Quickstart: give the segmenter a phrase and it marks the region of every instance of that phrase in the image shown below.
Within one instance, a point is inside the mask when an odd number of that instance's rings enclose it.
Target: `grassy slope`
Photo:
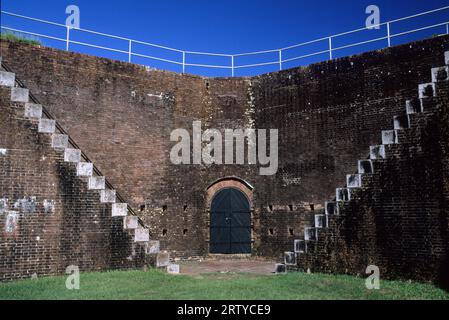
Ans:
[[[294,273],[278,276],[223,275],[219,274],[196,277],[182,276],[172,276],[152,270],[148,272],[133,271],[123,272],[89,273],[81,274],[81,291],[70,291],[65,288],[65,277],[55,277],[0,284],[0,299],[134,299],[139,300],[150,299],[159,300],[163,299],[172,300],[180,299],[197,300],[268,299],[280,300],[289,299],[435,299],[449,299],[449,294],[429,284],[421,284],[391,281],[381,281],[381,291],[369,291],[365,289],[364,279],[346,276],[337,276],[316,274],[312,275]]]
[[[17,34],[9,32],[1,32],[0,35],[0,40],[3,40],[8,41],[21,43],[33,45],[41,45],[41,43],[39,39],[30,37],[23,34]]]

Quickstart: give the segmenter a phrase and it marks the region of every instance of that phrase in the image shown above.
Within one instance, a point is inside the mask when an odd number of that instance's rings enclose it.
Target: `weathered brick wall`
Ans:
[[[90,271],[137,267],[143,264],[143,252],[137,247],[133,251],[133,237],[123,230],[123,219],[112,218],[110,205],[100,203],[98,191],[87,190],[87,183],[76,176],[76,165],[65,162],[63,153],[55,151],[51,148],[51,140],[49,135],[38,134],[38,122],[24,118],[24,105],[11,103],[10,98],[10,89],[0,87],[0,145],[3,150],[0,159],[0,281],[31,277],[34,273],[38,276],[64,273],[67,267],[71,265],[78,266],[81,271]]]
[[[207,253],[208,213],[206,189],[213,181],[228,176],[236,176],[254,185],[254,253],[276,257],[291,248],[293,239],[302,235],[304,226],[311,223],[313,216],[344,182],[345,175],[356,170],[356,160],[367,158],[369,145],[379,144],[379,131],[391,127],[392,118],[411,95],[416,93],[418,83],[430,81],[430,68],[441,64],[441,55],[448,46],[444,37],[330,61],[253,78],[209,79],[146,69],[140,66],[83,55],[3,42],[1,48],[4,59],[50,110],[116,187],[142,216],[154,235],[161,239],[162,247],[187,256]],[[257,168],[249,166],[174,166],[169,162],[170,132],[178,127],[191,130],[192,120],[201,120],[204,128],[244,128],[251,125],[259,129],[280,129],[280,166],[277,176],[259,177]]]
[[[340,207],[340,215],[331,217],[330,228],[319,232],[318,243],[309,242],[309,253],[300,255],[299,265],[302,270],[310,269],[314,271],[363,274],[368,265],[379,266],[382,278],[407,279],[434,281],[449,287],[449,228],[448,185],[449,119],[449,81],[438,83],[437,97],[425,102],[424,107],[425,113],[411,115],[411,127],[400,136],[399,145],[390,146],[387,150],[389,157],[385,160],[375,162],[375,174],[364,178],[364,188],[358,191],[353,201]]]
[[[335,198],[335,188],[345,185],[346,174],[357,172],[357,159],[367,159],[370,145],[380,144],[380,130],[391,129],[393,116],[403,114],[406,100],[416,96],[418,85],[431,81],[431,68],[443,65],[444,50],[449,48],[448,37],[433,39],[316,64],[306,67],[287,70],[254,78],[252,82],[256,107],[255,122],[257,128],[279,128],[280,132],[279,158],[280,162],[278,175],[269,178],[255,177],[255,198],[260,208],[261,216],[269,216],[268,205],[299,205],[305,207],[312,203],[316,212],[323,208],[324,202]],[[287,237],[287,219],[274,219],[269,224],[280,237]],[[263,254],[273,252],[273,244],[277,242],[272,237],[264,241],[260,250]],[[292,250],[292,242],[288,239],[279,254],[286,250]],[[308,221],[304,218],[300,221],[302,225]]]

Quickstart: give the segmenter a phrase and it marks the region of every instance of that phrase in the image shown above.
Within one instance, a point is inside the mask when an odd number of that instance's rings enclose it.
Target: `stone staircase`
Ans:
[[[111,204],[111,216],[116,219],[123,219],[123,224],[125,231],[133,237],[135,244],[143,246],[145,250],[147,263],[159,267],[166,268],[168,272],[173,273],[173,270],[179,270],[179,266],[171,264],[169,256],[167,252],[160,252],[160,245],[159,241],[150,239],[150,234],[149,230],[130,207],[90,160],[78,147],[61,126],[55,120],[44,106],[43,107],[2,60],[0,56],[0,86],[9,88],[11,93],[10,97],[11,103],[23,106],[23,117],[32,123],[37,123],[38,130],[39,134],[45,135],[49,135],[51,139],[51,147],[56,151],[62,154],[65,162],[73,165],[76,170],[77,177],[86,183],[88,190],[98,191],[98,201],[103,204]]]
[[[407,144],[414,145],[420,138],[414,136],[420,124],[425,123],[426,119],[434,112],[435,100],[438,96],[438,85],[449,80],[449,52],[444,52],[445,66],[431,69],[432,82],[419,85],[417,98],[407,101],[403,115],[393,117],[393,130],[386,130],[381,133],[382,144],[370,147],[369,159],[358,161],[358,173],[346,175],[346,187],[336,189],[336,196],[334,200],[325,203],[325,207],[320,213],[315,215],[314,225],[304,229],[304,238],[295,240],[293,246],[293,251],[284,253],[284,259],[283,263],[276,264],[276,273],[284,273],[288,270],[296,270],[301,269],[308,272],[312,271],[301,261],[306,260],[316,253],[316,245],[320,239],[330,235],[335,235],[331,228],[339,228],[334,219],[345,215],[345,208],[352,202],[357,202],[361,194],[368,188],[372,188],[375,181],[375,177],[378,170],[382,170],[382,163],[388,161],[401,152],[401,148]]]

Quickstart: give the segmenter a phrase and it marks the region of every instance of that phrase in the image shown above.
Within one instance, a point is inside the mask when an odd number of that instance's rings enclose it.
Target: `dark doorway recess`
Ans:
[[[217,254],[251,254],[251,218],[250,205],[248,200],[244,193],[236,189],[229,188],[224,189],[217,193],[212,202],[211,208],[210,239],[210,253]]]

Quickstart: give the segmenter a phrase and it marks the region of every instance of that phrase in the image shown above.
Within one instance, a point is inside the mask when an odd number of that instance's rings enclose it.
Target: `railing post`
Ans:
[[[66,26],[66,51],[69,51],[70,35],[70,26]]]
[[[333,58],[333,56],[332,45],[333,47],[332,42],[332,37],[329,37],[328,41],[329,43],[329,52],[330,60],[334,59]]]
[[[131,63],[132,57],[132,40],[129,40],[129,44],[128,57],[128,62]]]
[[[283,63],[282,56],[282,50],[279,50],[279,67],[281,72],[283,68],[282,61]]]
[[[388,22],[387,25],[387,33],[388,43],[388,47],[391,47],[391,35],[390,26],[390,22]]]
[[[232,77],[236,76],[235,75],[235,66],[234,55],[232,55],[231,57],[231,61]]]
[[[183,55],[182,60],[183,58],[182,65],[182,73],[185,73],[185,69],[186,65],[185,67],[186,61],[186,53],[184,50],[182,53]]]

